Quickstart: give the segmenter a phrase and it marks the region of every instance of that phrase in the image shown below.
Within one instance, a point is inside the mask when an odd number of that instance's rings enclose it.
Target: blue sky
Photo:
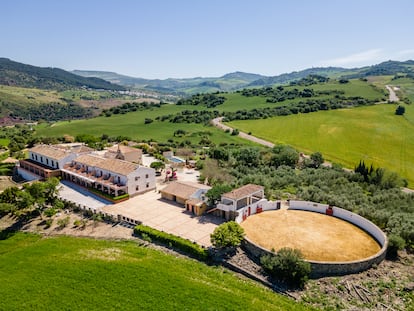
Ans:
[[[153,78],[209,76],[218,76],[235,71],[241,71],[272,75],[319,66],[339,66],[349,68],[375,64],[389,59],[396,60],[414,59],[414,18],[414,0],[383,1],[379,0],[312,0],[291,0],[287,1],[267,0],[187,0],[115,0],[2,0],[0,6],[2,12],[0,20],[0,57],[6,57],[16,61],[44,67],[57,67],[69,70],[75,69],[112,71],[137,77]]]

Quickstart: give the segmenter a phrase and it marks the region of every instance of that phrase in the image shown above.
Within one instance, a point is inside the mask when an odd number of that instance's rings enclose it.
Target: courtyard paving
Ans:
[[[70,182],[61,181],[59,195],[62,198],[90,208],[117,216],[120,215],[132,219],[137,220],[150,227],[186,238],[206,247],[211,246],[210,239],[210,235],[218,225],[225,221],[222,219],[211,215],[197,216],[185,211],[184,207],[173,202],[161,199],[161,196],[158,190],[168,185],[164,182],[165,174],[157,178],[157,186],[155,191],[151,191],[141,195],[136,196],[118,204],[114,204],[99,197],[84,188]],[[177,172],[178,180],[185,181],[197,182],[199,172],[192,169],[183,168],[179,168]]]
[[[210,235],[218,225],[224,222],[223,219],[210,215],[196,216],[184,210],[184,208],[169,201],[161,199],[161,195],[156,191],[151,191],[115,205],[108,205],[103,207],[101,211],[115,215],[119,214],[132,219],[141,221],[143,224],[154,228],[163,231],[186,238],[206,247],[211,246]]]
[[[59,188],[59,197],[67,200],[96,210],[100,210],[104,206],[108,205],[112,203],[90,192],[84,188],[77,185],[71,182],[62,180],[60,183]]]

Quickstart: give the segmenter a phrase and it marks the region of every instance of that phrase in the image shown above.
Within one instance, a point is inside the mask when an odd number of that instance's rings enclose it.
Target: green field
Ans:
[[[109,241],[66,237],[53,237],[43,238],[39,236],[18,233],[5,240],[0,240],[0,310],[7,310],[307,310],[308,308],[273,292],[249,280],[239,278],[219,267],[210,267],[196,261],[176,257],[139,246],[134,242]]]
[[[404,116],[398,116],[394,114],[396,106],[388,104],[379,105],[348,109],[335,110],[304,114],[276,117],[263,120],[230,121],[228,125],[246,132],[251,132],[256,136],[275,143],[282,143],[292,145],[300,151],[307,153],[320,151],[327,160],[341,164],[352,169],[362,159],[368,164],[387,168],[398,173],[409,181],[410,187],[414,186],[414,107],[406,105],[406,112]]]
[[[180,106],[167,104],[151,110],[138,111],[125,114],[112,115],[111,117],[99,117],[85,120],[81,120],[58,122],[51,124],[44,123],[36,127],[36,135],[41,136],[62,136],[66,134],[74,136],[81,134],[89,134],[97,136],[104,134],[112,136],[126,136],[136,140],[147,140],[151,139],[160,142],[165,142],[169,139],[176,141],[190,140],[193,143],[198,143],[202,137],[204,132],[209,131],[209,139],[217,144],[222,142],[238,144],[246,144],[245,140],[229,134],[210,126],[205,126],[201,124],[176,123],[156,121],[155,118],[159,116],[177,113],[185,109],[198,110],[204,109],[203,107],[193,106]],[[174,137],[173,134],[178,128],[186,131],[188,135],[181,137]],[[150,118],[155,121],[145,125],[145,118]]]
[[[307,86],[293,85],[295,86],[284,86],[285,90],[294,89],[302,90],[305,88],[310,88],[316,91],[338,90],[344,92],[344,96],[350,97],[355,96],[363,97],[371,100],[375,99],[384,100],[386,99],[386,94],[385,89],[377,87],[369,83],[356,79],[358,80],[350,80],[349,83],[343,84],[333,80],[327,83],[318,84]],[[266,98],[257,96],[253,97],[247,97],[237,93],[230,93],[226,94],[219,94],[227,99],[223,105],[216,107],[217,110],[234,112],[234,111],[246,109],[247,110],[286,105],[293,102],[303,101],[307,98],[297,98],[293,100],[288,100],[278,103],[267,103]],[[333,96],[322,95],[313,97],[311,98],[320,99],[325,99],[330,98]]]
[[[237,93],[219,94],[227,99],[223,104],[213,108],[206,108],[201,106],[185,105],[164,105],[160,108],[155,108],[151,110],[139,111],[125,114],[113,115],[110,117],[100,117],[92,119],[67,122],[58,122],[51,125],[44,124],[36,128],[38,136],[62,136],[66,134],[74,136],[78,134],[89,134],[98,135],[107,134],[111,136],[117,136],[122,135],[130,137],[137,140],[144,140],[152,139],[163,142],[172,139],[172,135],[176,129],[182,129],[190,133],[190,137],[183,138],[195,142],[200,139],[196,135],[191,137],[191,133],[201,132],[207,130],[212,133],[211,140],[216,143],[224,142],[231,143],[241,143],[240,139],[220,132],[213,128],[208,128],[200,124],[194,124],[162,122],[155,121],[155,117],[172,114],[176,114],[184,110],[217,110],[221,112],[232,112],[245,109],[250,110],[257,108],[273,107],[280,105],[286,105],[292,102],[303,100],[299,98],[278,103],[267,103],[265,97],[247,97]],[[341,90],[345,92],[344,96],[359,96],[371,99],[380,98],[384,95],[382,90],[375,88],[366,82],[358,80],[351,80],[349,83],[341,84],[335,81],[319,85],[312,85],[308,87],[318,90]],[[151,118],[155,122],[148,124],[144,124],[145,118]],[[294,88],[303,89],[305,86],[286,86],[285,89]],[[328,96],[324,95],[315,98],[325,98]]]

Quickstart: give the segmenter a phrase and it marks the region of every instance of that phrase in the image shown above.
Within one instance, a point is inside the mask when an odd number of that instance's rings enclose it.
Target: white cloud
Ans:
[[[384,59],[383,50],[381,49],[373,49],[361,52],[352,54],[347,56],[331,59],[325,60],[321,62],[321,66],[333,66],[354,67],[364,65],[370,65],[376,62]]]

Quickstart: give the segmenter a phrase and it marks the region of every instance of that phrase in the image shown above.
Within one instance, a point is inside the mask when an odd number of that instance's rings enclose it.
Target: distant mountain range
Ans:
[[[4,85],[25,87],[30,88],[50,89],[59,90],[84,87],[94,89],[119,90],[125,90],[125,87],[113,84],[98,77],[83,77],[58,68],[45,68],[19,63],[6,58],[0,58],[0,84]]]
[[[178,79],[171,78],[165,79],[153,79],[137,78],[118,74],[114,72],[98,71],[91,71],[75,70],[71,72],[84,77],[97,77],[111,82],[117,84],[132,88],[144,89],[167,93],[184,94],[202,93],[220,91],[229,91],[242,88],[257,80],[261,79],[266,77],[261,75],[241,72],[236,72],[227,74],[221,77],[201,77]]]
[[[201,77],[181,79],[150,79],[138,78],[122,75],[113,72],[76,70],[72,73],[86,77],[97,77],[130,88],[146,89],[169,93],[182,94],[189,94],[222,91],[230,91],[248,87],[256,87],[271,86],[277,84],[284,84],[304,78],[312,74],[325,76],[333,78],[362,78],[377,75],[414,74],[414,60],[409,60],[404,62],[394,61],[388,61],[376,65],[349,69],[338,67],[317,67],[274,76],[265,76],[256,74],[241,72],[236,72],[227,74],[220,77]]]
[[[43,68],[19,63],[6,58],[0,58],[0,84],[7,85],[45,89],[54,89],[58,90],[83,87],[94,89],[119,90],[133,89],[150,90],[168,94],[183,95],[221,91],[231,91],[248,87],[255,87],[272,86],[276,84],[284,84],[304,78],[311,74],[324,76],[332,78],[362,78],[370,76],[404,74],[414,78],[414,60],[409,60],[404,62],[394,61],[388,61],[376,65],[359,68],[347,69],[339,67],[309,68],[304,70],[273,76],[265,76],[257,74],[241,72],[228,73],[220,77],[200,77],[181,79],[153,79],[137,78],[106,71],[95,71],[75,70],[70,72],[57,68]]]

